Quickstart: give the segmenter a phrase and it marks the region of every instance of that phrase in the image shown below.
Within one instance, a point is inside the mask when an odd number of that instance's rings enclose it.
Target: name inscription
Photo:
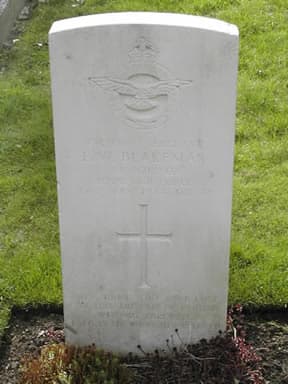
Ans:
[[[83,150],[78,153],[77,160],[82,166],[93,167],[94,176],[90,179],[89,186],[85,187],[83,192],[90,192],[94,194],[101,194],[110,191],[118,194],[137,193],[141,194],[174,195],[191,195],[195,193],[206,193],[210,191],[214,176],[213,172],[206,167],[204,154],[203,143],[199,140],[166,140],[146,139],[139,149],[139,143],[133,141],[128,143],[123,140],[106,139],[101,137],[88,139],[83,145]]]

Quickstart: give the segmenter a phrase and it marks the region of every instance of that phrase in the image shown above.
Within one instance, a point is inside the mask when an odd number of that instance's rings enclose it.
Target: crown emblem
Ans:
[[[134,47],[128,53],[130,61],[130,71],[123,77],[110,76],[94,77],[92,76],[88,78],[89,82],[93,83],[112,95],[115,108],[125,122],[129,125],[138,129],[147,129],[156,127],[164,124],[168,116],[168,101],[170,96],[178,89],[192,85],[192,80],[187,80],[173,79],[156,61],[158,51],[152,43],[144,37],[141,37],[135,41]]]
[[[129,55],[130,59],[132,63],[143,62],[153,62],[158,54],[158,50],[153,47],[152,43],[143,37],[140,37],[140,38],[136,40],[135,46],[130,50]]]

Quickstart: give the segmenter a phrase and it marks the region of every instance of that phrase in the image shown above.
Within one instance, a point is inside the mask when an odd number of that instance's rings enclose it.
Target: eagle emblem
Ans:
[[[143,37],[142,43],[137,45],[133,49],[132,53],[137,59],[139,69],[137,72],[137,65],[133,65],[134,74],[129,75],[127,79],[121,79],[113,77],[89,77],[88,80],[105,91],[118,97],[121,104],[123,116],[127,122],[137,128],[152,128],[164,122],[167,117],[167,105],[169,95],[183,87],[191,86],[192,80],[162,79],[159,78],[159,68],[155,71],[155,64],[147,63],[147,55],[143,47]],[[149,58],[151,61],[151,52],[153,53],[150,43],[145,43],[144,46],[149,47]],[[140,61],[142,56],[143,62]]]

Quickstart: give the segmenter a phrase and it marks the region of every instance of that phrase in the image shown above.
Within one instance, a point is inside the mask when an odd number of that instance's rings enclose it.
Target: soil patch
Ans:
[[[20,362],[24,355],[28,353],[38,353],[41,346],[63,339],[63,315],[59,313],[40,313],[40,314],[24,312],[13,316],[10,326],[4,338],[0,358],[0,383],[5,384],[18,384]],[[246,316],[245,324],[246,336],[246,340],[253,345],[258,355],[262,357],[263,374],[267,384],[288,384],[288,323],[287,314],[283,316],[259,314],[257,316],[253,315]],[[139,363],[137,368],[140,373],[139,380],[134,384],[143,383],[151,383],[151,379],[145,380],[145,366],[147,366],[147,359],[143,358],[143,364]]]

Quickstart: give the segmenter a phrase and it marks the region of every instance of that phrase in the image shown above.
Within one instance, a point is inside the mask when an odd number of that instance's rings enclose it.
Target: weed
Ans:
[[[76,384],[126,384],[131,383],[132,376],[124,366],[120,364],[119,359],[111,353],[107,353],[101,350],[97,349],[94,345],[85,347],[78,347],[66,345],[62,343],[48,345],[42,348],[40,356],[34,358],[28,357],[24,358],[22,364],[20,384],[43,384],[47,383]]]

